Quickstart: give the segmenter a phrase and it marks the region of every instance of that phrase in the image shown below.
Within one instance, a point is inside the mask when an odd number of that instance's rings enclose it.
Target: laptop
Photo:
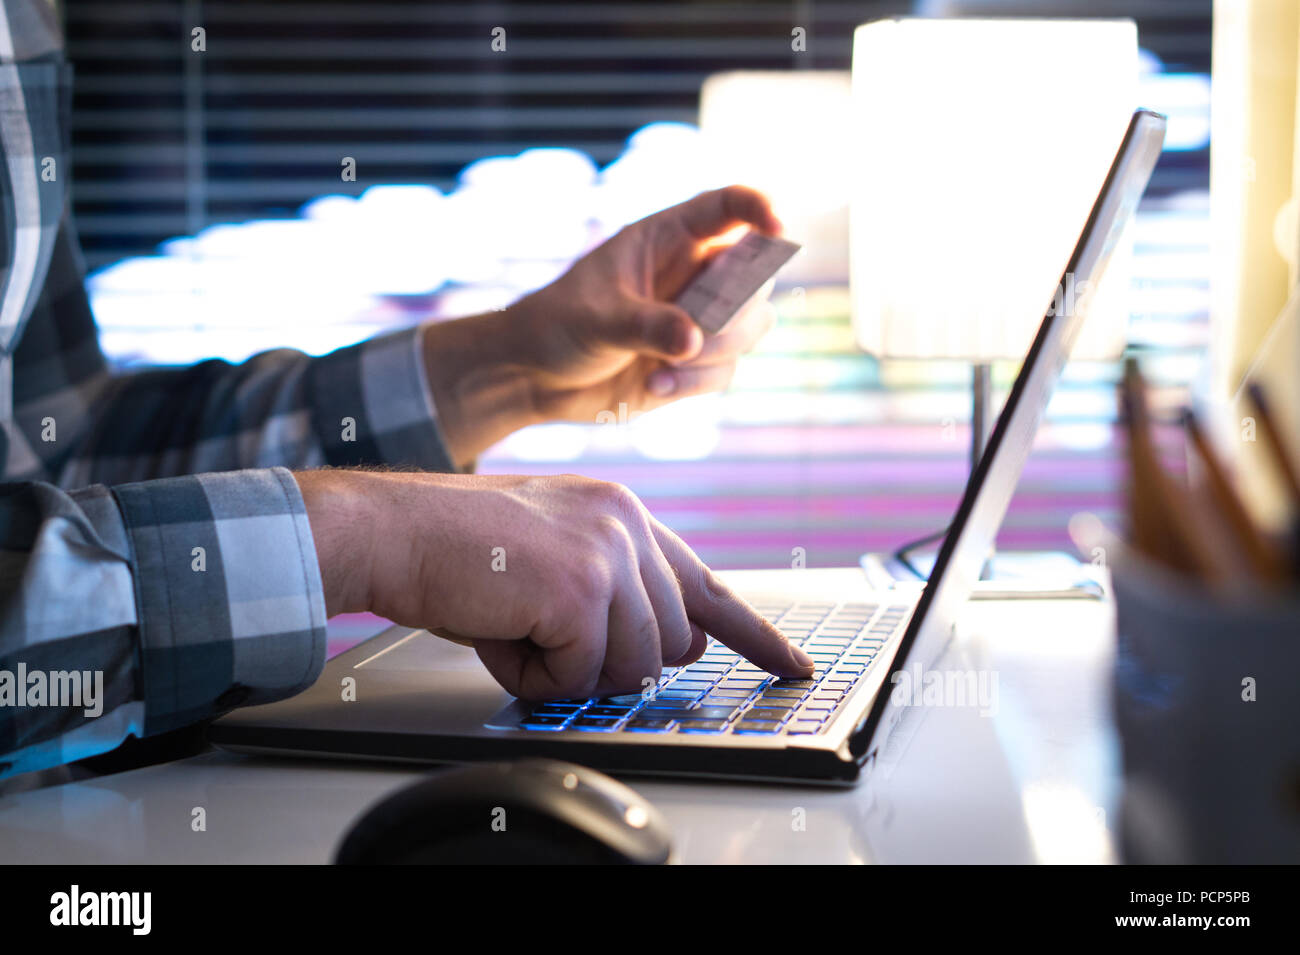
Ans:
[[[665,671],[657,686],[640,694],[534,705],[511,697],[490,677],[471,650],[418,630],[395,626],[327,662],[321,678],[303,694],[275,703],[233,711],[209,727],[210,741],[223,748],[251,753],[436,763],[537,756],[560,758],[617,773],[853,784],[871,767],[914,698],[898,692],[905,669],[932,669],[945,651],[1009,505],[1044,411],[1084,319],[1087,295],[1066,315],[1048,307],[982,457],[973,471],[924,589],[908,596],[883,591],[875,599],[829,594],[793,599],[772,591],[744,596],[816,660],[816,672],[807,680],[778,680],[712,639],[698,662]],[[1094,289],[1146,186],[1163,146],[1165,117],[1141,109],[1134,114],[1061,279],[1072,274],[1077,288]]]

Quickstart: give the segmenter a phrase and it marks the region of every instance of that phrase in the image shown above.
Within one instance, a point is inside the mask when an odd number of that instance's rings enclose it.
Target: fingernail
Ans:
[[[789,648],[791,658],[800,668],[807,669],[812,669],[815,665],[813,659],[798,647],[790,645]]]
[[[667,397],[675,391],[676,385],[675,377],[671,372],[660,369],[651,374],[647,381],[647,390],[653,395],[660,397]]]
[[[658,332],[659,346],[666,354],[677,355],[685,350],[687,343],[687,329],[681,322],[674,319],[661,321]]]
[[[691,355],[703,345],[700,340],[701,334],[696,326],[691,321],[676,321],[669,324],[664,334],[663,348],[666,353],[676,356],[684,356]]]

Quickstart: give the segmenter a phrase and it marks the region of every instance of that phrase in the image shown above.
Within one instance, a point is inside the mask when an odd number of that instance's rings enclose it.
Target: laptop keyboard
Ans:
[[[885,644],[910,616],[911,604],[884,607],[869,603],[756,603],[755,608],[814,659],[816,667],[811,679],[780,680],[711,638],[702,658],[686,667],[666,669],[654,689],[645,693],[583,700],[565,700],[538,705],[519,723],[520,728],[542,732],[560,731],[764,735],[817,734],[827,726],[858,681],[867,673]]]

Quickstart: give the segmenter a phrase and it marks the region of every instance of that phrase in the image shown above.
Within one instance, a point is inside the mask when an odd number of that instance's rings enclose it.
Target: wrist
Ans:
[[[545,420],[539,412],[528,336],[513,309],[425,325],[421,345],[432,399],[449,455],[458,467],[466,467],[485,450],[518,429]]]
[[[373,545],[377,531],[376,514],[370,513],[369,497],[361,486],[367,478],[366,472],[324,470],[295,472],[293,476],[300,490],[311,528],[325,600],[327,616],[370,610],[373,559]]]

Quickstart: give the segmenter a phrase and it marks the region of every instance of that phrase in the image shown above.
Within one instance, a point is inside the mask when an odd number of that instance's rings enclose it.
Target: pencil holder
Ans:
[[[1128,863],[1300,863],[1300,597],[1229,601],[1212,597],[1205,589],[1129,553],[1113,564],[1118,638],[1113,701],[1122,750],[1124,780],[1120,820],[1121,855]]]

